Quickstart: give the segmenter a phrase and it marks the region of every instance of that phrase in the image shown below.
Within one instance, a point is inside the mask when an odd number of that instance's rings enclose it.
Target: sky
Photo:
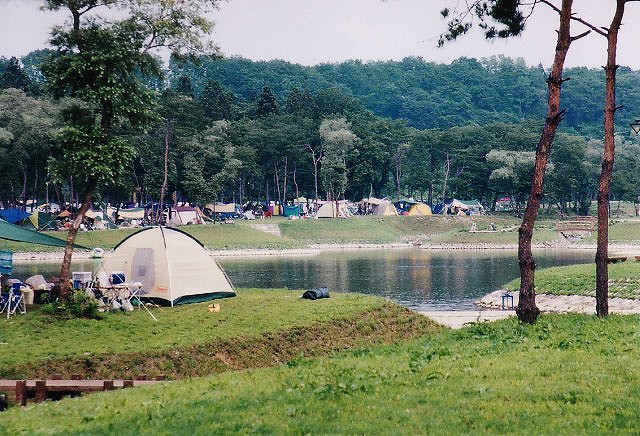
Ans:
[[[445,6],[452,7],[463,0],[230,0],[222,3],[219,10],[211,17],[216,23],[212,37],[225,56],[240,56],[254,60],[280,59],[305,65],[357,59],[364,61],[399,60],[408,56],[419,56],[428,61],[447,63],[462,56],[480,58],[501,55],[524,59],[528,65],[549,67],[553,59],[558,15],[542,5],[529,20],[524,36],[505,41],[485,41],[480,33],[470,34],[442,48],[436,46],[438,36],[445,28],[445,23],[438,12]],[[65,21],[66,15],[40,11],[41,0],[0,0],[0,57],[22,56],[33,50],[46,47],[50,26]],[[640,70],[640,58],[636,44],[640,39],[640,27],[629,23],[640,21],[640,3],[632,3],[628,5],[620,40],[617,63]],[[606,63],[606,45],[604,37],[593,34],[574,43],[567,58],[566,66],[600,67]],[[574,12],[598,26],[606,26],[611,19],[615,2],[611,0],[575,0]],[[575,22],[573,34],[580,33],[586,29]]]

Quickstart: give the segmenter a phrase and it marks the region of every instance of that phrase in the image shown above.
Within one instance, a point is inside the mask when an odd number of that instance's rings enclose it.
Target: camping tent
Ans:
[[[300,215],[301,211],[301,206],[297,204],[292,206],[286,205],[283,206],[283,214],[285,217],[296,216],[296,217]]]
[[[410,216],[414,215],[423,216],[432,215],[432,213],[431,209],[427,204],[421,203],[414,203],[409,209],[407,215],[411,215]]]
[[[453,199],[449,205],[448,204],[450,214],[453,211],[465,211],[466,213],[471,215],[484,213],[484,208],[481,203],[476,200],[462,201],[464,200]]]
[[[316,218],[345,218],[353,216],[347,207],[346,201],[335,202],[331,201],[327,201],[322,204],[318,210],[316,214]]]
[[[170,222],[170,224],[175,225],[203,224],[202,213],[198,207],[182,206],[177,206],[174,208],[172,208],[172,212]]]
[[[30,214],[20,209],[13,207],[15,208],[0,209],[0,218],[11,224],[14,224],[19,222],[30,216]]]
[[[178,229],[163,227],[149,227],[132,234],[119,243],[105,260],[104,269],[105,273],[123,272],[128,282],[140,282],[147,293],[144,297],[160,304],[173,305],[203,301],[219,298],[235,296],[235,292],[225,273],[196,238]]]
[[[367,214],[379,215],[388,216],[397,216],[398,214],[397,210],[393,204],[389,201],[385,199],[379,199],[372,197],[361,200],[361,205]]]
[[[50,230],[57,230],[57,225],[56,216],[45,212],[40,211],[36,209],[29,217],[21,222],[20,225],[27,228],[32,229],[41,230],[45,229]]]

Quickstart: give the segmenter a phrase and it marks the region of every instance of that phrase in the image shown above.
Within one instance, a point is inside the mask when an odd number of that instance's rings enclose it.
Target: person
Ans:
[[[490,230],[495,232],[496,230],[497,232],[497,226],[496,224],[492,222],[490,225]]]

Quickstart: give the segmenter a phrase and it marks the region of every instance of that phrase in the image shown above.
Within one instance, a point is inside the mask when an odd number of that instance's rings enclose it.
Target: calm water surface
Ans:
[[[331,292],[358,292],[382,296],[413,309],[422,310],[465,310],[475,308],[474,301],[495,290],[508,281],[519,276],[516,251],[509,250],[434,251],[414,248],[406,249],[339,251],[306,256],[263,256],[248,258],[220,258],[219,261],[236,288],[276,288],[303,289],[322,286],[327,286]],[[588,251],[570,250],[541,250],[534,253],[539,267],[593,262],[594,253]],[[14,277],[25,278],[33,274],[56,275],[59,271],[59,263],[24,263],[14,265]],[[88,271],[99,265],[99,261],[75,262],[72,271]]]

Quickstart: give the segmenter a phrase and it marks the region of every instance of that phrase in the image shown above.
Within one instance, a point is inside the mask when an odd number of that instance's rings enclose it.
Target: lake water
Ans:
[[[406,249],[338,251],[302,256],[260,256],[248,258],[218,258],[236,288],[275,288],[304,289],[325,286],[332,292],[358,292],[386,297],[398,303],[417,310],[466,310],[475,308],[474,301],[518,276],[519,272],[516,252],[512,250],[470,250],[446,251],[412,248]],[[593,262],[594,252],[575,250],[538,250],[533,253],[539,268],[551,266]],[[30,263],[14,264],[14,277],[25,278],[34,274],[55,275],[59,274],[59,263]],[[74,262],[73,271],[90,271],[96,261]]]

